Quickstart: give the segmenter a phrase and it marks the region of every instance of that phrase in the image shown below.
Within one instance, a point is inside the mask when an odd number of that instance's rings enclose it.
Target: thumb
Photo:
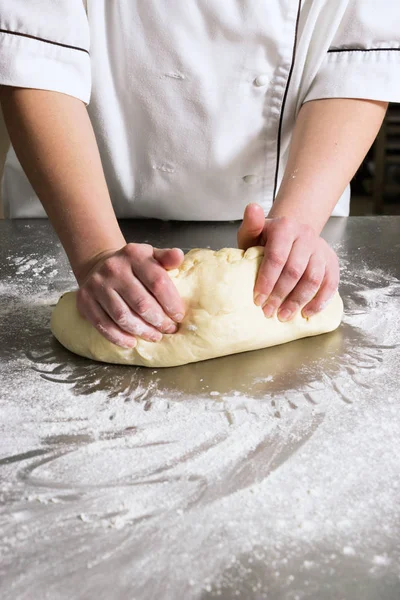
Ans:
[[[169,249],[160,249],[154,248],[153,256],[160,264],[164,269],[171,270],[177,268],[182,264],[184,258],[184,254],[182,250],[177,248]]]
[[[245,250],[250,247],[254,246],[258,244],[265,225],[265,217],[264,212],[261,206],[255,203],[251,203],[246,207],[243,220],[241,225],[239,228],[237,236],[238,243],[238,247]]]

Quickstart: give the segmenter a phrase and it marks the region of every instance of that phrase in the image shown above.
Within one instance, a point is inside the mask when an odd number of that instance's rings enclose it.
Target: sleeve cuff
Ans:
[[[60,92],[77,98],[88,104],[90,99],[91,87],[91,69],[89,53],[84,49],[71,48],[32,38],[18,36],[6,33],[0,33],[0,85],[38,89]]]
[[[389,50],[346,50],[332,51],[328,53],[323,63],[307,93],[304,102],[320,99],[335,98],[352,98],[365,99],[388,102],[400,102],[400,48]]]

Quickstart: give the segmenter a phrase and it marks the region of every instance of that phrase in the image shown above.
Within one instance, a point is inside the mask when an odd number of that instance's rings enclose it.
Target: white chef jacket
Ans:
[[[247,202],[260,202],[266,213],[271,206],[284,171],[296,116],[304,101],[339,97],[400,101],[400,0],[87,0],[87,15],[82,0],[0,0],[0,84],[50,90],[75,96],[87,104],[99,146],[108,186],[117,216],[191,220],[222,220],[241,219]],[[2,190],[7,217],[44,217],[44,213],[11,148],[6,163]],[[332,214],[348,215],[350,190],[346,190]]]

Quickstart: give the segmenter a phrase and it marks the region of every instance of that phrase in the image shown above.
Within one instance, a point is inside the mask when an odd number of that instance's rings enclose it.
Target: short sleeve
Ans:
[[[383,101],[400,102],[400,0],[349,0],[347,7],[327,53],[323,58],[321,65],[307,93],[305,101],[334,97],[355,98]]]
[[[41,89],[61,92],[78,98],[86,103],[90,102],[91,74],[89,50],[90,41],[89,28],[83,0],[0,0],[0,85]]]

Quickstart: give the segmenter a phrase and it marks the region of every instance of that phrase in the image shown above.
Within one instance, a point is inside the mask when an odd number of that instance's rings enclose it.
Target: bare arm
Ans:
[[[288,162],[278,195],[268,216],[272,218],[284,216],[291,217],[302,223],[310,225],[314,230],[320,233],[337,202],[359,167],[375,139],[379,131],[387,109],[387,103],[353,99],[326,99],[306,103],[300,110],[293,135]]]
[[[85,106],[80,100],[60,93],[37,90],[3,87],[0,96],[5,120],[13,146],[28,177],[43,205],[64,247],[81,288],[78,297],[78,308],[107,338],[121,345],[131,346],[135,344],[134,334],[150,339],[159,339],[160,333],[177,329],[170,318],[183,311],[182,304],[164,269],[178,266],[182,259],[180,251],[158,251],[147,245],[133,244],[127,245],[119,227],[110,199],[92,126]]]
[[[111,203],[92,126],[85,106],[80,100],[63,94],[45,91],[4,87],[1,92],[1,102],[7,127],[16,153],[30,181],[42,203],[62,243],[78,281],[84,278],[89,264],[99,253],[121,249],[126,243],[118,225]]]
[[[327,99],[307,103],[300,110],[293,135],[288,163],[279,192],[266,221],[260,206],[248,205],[238,237],[239,245],[244,248],[259,243],[265,246],[265,256],[255,288],[255,302],[263,307],[266,316],[271,316],[277,312],[280,319],[289,321],[299,309],[303,309],[303,314],[308,317],[321,310],[337,288],[339,280],[339,267],[336,255],[324,240],[319,236],[335,205],[358,168],[379,131],[387,107],[387,103],[348,99]]]

